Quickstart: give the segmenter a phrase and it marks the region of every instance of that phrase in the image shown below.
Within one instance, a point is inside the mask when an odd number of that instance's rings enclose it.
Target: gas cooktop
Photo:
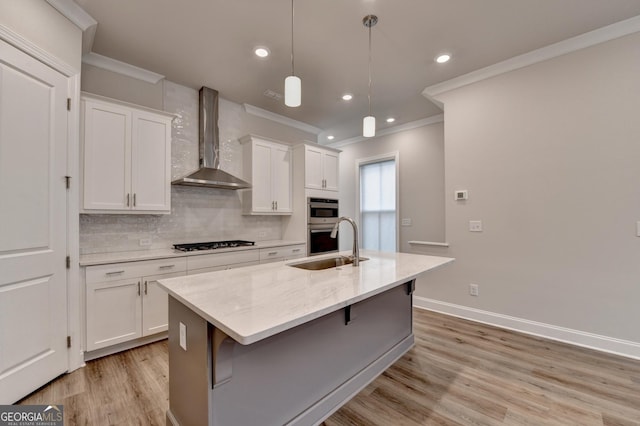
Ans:
[[[174,244],[174,249],[185,252],[204,250],[208,250],[224,248],[231,248],[243,246],[252,246],[256,243],[252,241],[238,240],[227,240],[225,241],[205,242],[185,244]]]

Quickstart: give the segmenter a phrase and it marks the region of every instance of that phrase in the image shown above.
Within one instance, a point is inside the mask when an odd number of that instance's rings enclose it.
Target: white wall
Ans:
[[[80,70],[82,41],[82,33],[79,28],[72,23],[46,2],[42,0],[2,0],[0,4],[0,25],[5,27],[18,34],[75,69]]]
[[[640,118],[640,34],[633,34],[451,91],[440,96],[445,112],[446,236],[452,247],[445,254],[457,258],[456,262],[429,276],[429,285],[418,289],[416,295],[449,304],[472,318],[480,311],[544,324],[574,330],[588,341],[591,333],[612,344],[621,338],[629,353],[640,356],[640,241],[636,234],[636,221],[640,221]],[[456,189],[469,189],[469,201],[456,203],[449,195]],[[468,232],[468,220],[483,220],[483,233]],[[471,282],[480,285],[480,297],[469,297],[468,287]]]
[[[412,252],[417,249],[408,244],[408,240],[444,241],[444,171],[443,122],[438,123],[371,139],[343,147],[340,156],[340,215],[354,217],[359,222],[355,212],[358,194],[355,193],[358,174],[356,167],[357,160],[395,152],[399,154],[399,218],[412,218],[412,227],[399,227],[399,251]],[[340,236],[340,250],[351,249],[353,236],[346,226]]]

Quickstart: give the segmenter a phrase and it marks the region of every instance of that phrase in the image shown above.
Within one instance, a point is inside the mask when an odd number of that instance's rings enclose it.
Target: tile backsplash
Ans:
[[[242,216],[241,192],[228,190],[194,187],[172,186],[172,210],[170,215],[84,214],[80,215],[80,253],[84,254],[165,248],[170,248],[172,244],[230,239],[267,240],[280,239],[282,234],[282,217],[264,216]],[[176,178],[198,168],[198,91],[167,81],[164,85],[164,110],[177,114],[172,131],[172,177]],[[219,123],[221,140],[220,155],[220,168],[242,178],[242,151],[238,141],[243,115],[242,106],[220,99]],[[151,245],[140,246],[140,240],[147,240]]]

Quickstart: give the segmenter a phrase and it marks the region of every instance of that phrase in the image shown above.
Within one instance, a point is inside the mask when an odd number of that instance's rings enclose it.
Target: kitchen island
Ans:
[[[449,258],[398,253],[363,251],[360,256],[368,258],[357,267],[347,265],[321,270],[306,270],[291,266],[329,256],[274,263],[163,280],[158,283],[169,292],[169,348],[170,406],[167,416],[167,425],[306,425],[319,424],[400,357],[413,345],[412,320],[412,294],[416,276],[454,260]]]

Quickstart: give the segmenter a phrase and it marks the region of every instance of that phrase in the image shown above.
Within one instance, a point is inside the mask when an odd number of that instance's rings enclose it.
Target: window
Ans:
[[[383,251],[396,251],[396,216],[396,159],[386,159],[379,161],[363,163],[359,164],[360,186],[360,223],[362,239],[362,248]]]

